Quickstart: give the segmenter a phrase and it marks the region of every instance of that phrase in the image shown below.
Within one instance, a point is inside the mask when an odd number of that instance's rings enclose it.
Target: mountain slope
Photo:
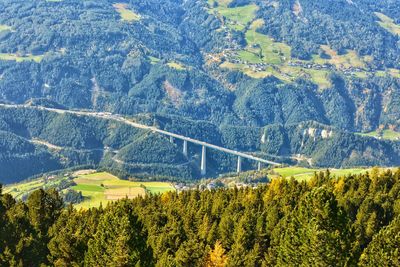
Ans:
[[[396,165],[397,141],[362,138],[353,134],[380,131],[400,131],[400,90],[399,1],[346,0],[336,1],[289,0],[285,1],[237,0],[184,1],[166,0],[125,1],[120,3],[105,0],[95,1],[66,0],[58,1],[7,1],[0,4],[0,101],[11,103],[30,102],[66,108],[91,109],[135,116],[144,113],[173,119],[178,130],[195,137],[201,132],[201,140],[212,139],[216,143],[261,153],[259,129],[267,127],[282,127],[285,136],[270,141],[276,156],[290,157],[295,153],[314,160],[314,164],[322,166],[362,165],[377,164]],[[68,119],[50,123],[49,117],[43,117],[42,126],[36,127],[47,137],[46,142],[57,146],[58,137],[65,134],[62,125],[66,124],[73,131],[63,145],[94,150],[103,145],[96,128],[86,132],[81,124],[73,124]],[[322,157],[326,152],[322,145],[310,145],[313,149],[302,149],[301,138],[292,137],[293,126],[311,121],[323,126],[320,130],[330,127],[341,133],[338,150],[332,159]],[[6,125],[1,129],[25,137],[23,132],[15,133],[19,125]],[[346,145],[349,141],[365,145],[352,149]],[[248,133],[254,136],[250,141],[242,142]],[[206,131],[202,128],[205,120],[210,124]],[[97,152],[96,160],[88,162],[98,162],[102,156]],[[279,147],[274,143],[283,141],[284,145]],[[58,163],[49,169],[60,167]],[[184,125],[177,126],[183,119]],[[228,136],[234,130],[234,137]]]

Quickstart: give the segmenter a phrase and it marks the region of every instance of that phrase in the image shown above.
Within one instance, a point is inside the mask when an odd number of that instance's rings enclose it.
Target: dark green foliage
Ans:
[[[234,46],[234,51],[246,48],[245,32],[235,31],[229,33],[223,20],[210,12],[207,1],[139,0],[125,1],[127,8],[139,14],[141,20],[133,22],[122,21],[111,0],[87,1],[74,0],[62,1],[15,1],[7,0],[0,3],[0,25],[7,25],[13,29],[0,32],[0,53],[44,56],[40,62],[28,61],[23,62],[0,60],[0,102],[21,103],[66,109],[90,109],[135,116],[149,124],[207,142],[249,152],[263,152],[268,159],[290,162],[289,156],[300,154],[318,166],[397,165],[399,156],[399,144],[357,137],[347,132],[367,132],[382,128],[399,130],[400,102],[400,80],[388,75],[374,75],[378,69],[384,72],[389,68],[400,68],[398,37],[380,26],[375,12],[382,12],[399,24],[399,5],[390,0],[353,2],[343,0],[337,1],[287,0],[277,5],[258,0],[237,0],[229,2],[231,8],[254,4],[259,7],[254,19],[264,19],[264,26],[257,30],[291,46],[292,63],[300,59],[309,59],[314,55],[329,56],[319,47],[326,44],[342,55],[349,49],[354,50],[360,58],[367,56],[373,59],[364,66],[367,77],[362,79],[350,74],[355,68],[344,70],[330,66],[328,72],[332,87],[321,90],[307,76],[287,83],[274,77],[254,79],[240,72],[228,70],[209,62],[209,57],[224,52],[228,46]],[[0,181],[9,182],[46,172],[81,165],[103,166],[126,173],[181,177],[198,177],[197,148],[190,148],[190,157],[182,168],[182,155],[170,146],[157,153],[150,140],[146,140],[138,147],[147,153],[134,153],[129,146],[145,133],[123,125],[89,118],[34,111],[30,109],[19,111],[2,109],[0,113],[0,167],[6,166],[0,175]],[[338,134],[327,140],[305,137],[298,125],[312,121],[334,128]],[[210,176],[226,171],[234,171],[234,160],[227,155],[209,154]],[[132,165],[119,165],[112,159],[120,148]],[[30,141],[33,137],[63,148],[58,151]],[[269,142],[259,143],[263,129]],[[181,63],[182,69],[173,68],[168,63]],[[171,156],[161,161],[161,153]],[[243,168],[255,168],[249,162]]]
[[[97,230],[92,239],[88,243],[88,249],[85,258],[85,265],[88,266],[139,266],[149,266],[151,263],[151,252],[147,247],[146,242],[146,238],[143,232],[142,226],[138,219],[134,214],[133,207],[126,201],[121,201],[114,205],[110,205],[105,209],[104,213],[100,219]]]
[[[330,0],[326,1],[315,1],[309,0],[299,1],[301,8],[301,12],[296,16],[292,11],[296,0],[282,2],[276,9],[270,6],[265,8],[260,12],[266,21],[265,25],[261,31],[270,35],[279,40],[283,40],[292,46],[292,55],[299,58],[309,59],[312,54],[318,54],[320,44],[330,44],[335,50],[344,52],[347,49],[352,49],[357,51],[361,55],[372,55],[376,58],[381,58],[381,62],[376,61],[373,65],[380,66],[383,61],[385,65],[398,65],[398,54],[397,37],[388,32],[383,29],[375,22],[379,19],[372,12],[382,12],[394,18],[398,18],[399,9],[395,2],[387,1],[363,1],[355,3],[343,0],[339,1]],[[384,47],[388,49],[381,49]]]
[[[243,49],[246,44],[243,32],[234,31],[229,33],[221,29],[224,22],[209,12],[207,0],[191,2],[167,0],[126,1],[127,8],[140,14],[141,20],[130,23],[122,20],[110,1],[82,2],[77,0],[28,2],[7,0],[0,3],[1,23],[13,29],[0,32],[0,53],[45,55],[41,62],[19,62],[0,60],[0,101],[22,103],[27,101],[51,107],[94,109],[132,115],[149,112],[210,121],[218,126],[222,123],[237,126],[249,125],[263,127],[268,124],[281,123],[296,123],[307,120],[313,120],[347,130],[367,131],[374,130],[381,125],[398,127],[399,105],[399,80],[389,77],[370,77],[359,79],[339,72],[331,76],[333,87],[321,92],[311,81],[299,80],[285,84],[276,78],[252,79],[243,74],[206,64],[206,53],[219,53],[232,43]],[[378,17],[373,13],[379,11],[396,20],[400,11],[395,2],[387,0],[376,2],[370,0],[355,4],[346,0],[317,2],[310,0],[300,1],[301,11],[297,16],[293,10],[298,1],[292,0],[285,1],[278,6],[268,5],[263,1],[234,0],[229,3],[229,7],[237,7],[251,3],[259,6],[255,19],[262,19],[266,22],[259,31],[291,46],[293,59],[309,58],[313,55],[324,54],[319,47],[326,44],[342,54],[351,48],[361,57],[368,55],[374,59],[365,68],[370,73],[378,69],[399,68],[399,56],[398,37],[378,25]],[[168,62],[179,62],[186,66],[183,71],[166,66]],[[178,102],[168,95],[167,84],[179,93]],[[362,114],[355,108],[365,104]],[[151,57],[159,58],[158,62],[151,62]]]
[[[400,244],[400,218],[398,215],[389,225],[380,230],[378,234],[376,234],[371,242],[368,246],[364,251],[361,257],[361,262],[363,266],[381,266],[385,265],[392,266],[396,266],[400,265],[400,250],[399,252]]]
[[[306,194],[296,209],[281,220],[281,224],[274,230],[272,242],[276,242],[281,245],[277,249],[277,265],[283,265],[304,266],[308,265],[331,266],[338,264],[345,265],[350,257],[350,247],[351,241],[350,222],[343,210],[338,204],[333,193],[321,186]]]
[[[8,195],[0,195],[0,232],[0,260],[3,265],[23,263],[29,258],[34,267],[41,263],[59,266],[71,265],[80,266],[203,266],[213,260],[209,256],[216,244],[221,247],[218,256],[227,258],[227,266],[302,266],[317,265],[321,266],[398,265],[399,228],[400,170],[379,173],[375,168],[370,174],[331,178],[329,172],[316,174],[309,182],[275,179],[269,184],[256,188],[208,190],[204,191],[193,190],[180,193],[168,192],[161,195],[152,195],[132,200],[121,200],[107,206],[77,211],[71,206],[61,211],[59,198],[51,191],[36,191],[28,199],[27,204],[16,202]],[[33,205],[43,208],[38,211]]]
[[[0,264],[6,266],[23,266],[27,265],[32,266],[40,266],[41,263],[47,263],[46,257],[49,252],[47,245],[50,239],[48,231],[51,226],[57,221],[63,207],[62,201],[55,190],[44,191],[39,189],[29,196],[26,204],[22,202],[17,203],[8,195],[1,195],[1,206],[6,207],[6,211],[2,215],[3,222],[1,228],[2,232],[0,252]]]
[[[182,153],[182,141],[175,139],[173,143],[166,137],[110,120],[97,119],[92,117],[57,113],[29,108],[1,108],[0,117],[0,164],[2,168],[0,180],[7,183],[16,181],[17,178],[25,178],[54,170],[86,165],[105,168],[121,177],[127,177],[132,174],[153,179],[192,179],[200,177],[200,163],[201,147],[188,143],[189,154],[187,158]],[[291,164],[297,163],[290,156],[300,154],[306,159],[312,159],[313,166],[332,167],[346,167],[384,165],[388,166],[399,164],[400,152],[399,142],[381,140],[363,137],[315,122],[307,122],[283,125],[274,124],[263,127],[252,127],[224,125],[218,128],[214,123],[185,119],[174,116],[144,115],[136,117],[139,122],[166,130],[239,151],[255,152],[260,151],[259,156],[275,161]],[[207,176],[216,176],[222,173],[235,171],[237,157],[210,149],[207,149]],[[243,170],[255,170],[257,166],[255,162],[243,160]]]
[[[62,194],[63,201],[66,203],[76,204],[82,202],[84,198],[82,195],[82,193],[74,190],[72,189],[68,189],[67,191]]]

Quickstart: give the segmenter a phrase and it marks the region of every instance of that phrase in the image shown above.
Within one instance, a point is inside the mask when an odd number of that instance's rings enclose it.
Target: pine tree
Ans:
[[[88,251],[85,257],[85,266],[151,266],[151,253],[147,247],[142,227],[127,200],[125,200],[109,206],[104,212],[101,218],[95,235],[93,239],[88,242]]]
[[[206,263],[206,267],[223,267],[227,266],[228,260],[228,258],[225,254],[225,250],[222,246],[220,241],[216,241],[215,246],[214,244],[214,249],[209,252],[208,257]]]
[[[54,224],[49,231],[49,236],[51,239],[48,245],[49,252],[48,259],[50,263],[56,266],[66,266],[71,265],[82,266],[84,262],[84,256],[87,249],[87,244],[92,235],[87,232],[89,227],[88,222],[90,222],[90,218],[91,214],[88,212],[81,212],[74,210],[71,205],[66,211],[64,211],[55,224]]]
[[[360,258],[360,266],[400,266],[400,216],[397,216],[389,225],[385,227],[376,235],[362,254]]]
[[[324,187],[320,187],[305,195],[299,206],[293,213],[286,217],[278,230],[283,232],[279,237],[278,247],[276,248],[278,253],[277,262],[278,265],[289,265],[293,266],[306,265],[323,266],[346,265],[350,257],[350,249],[351,245],[350,234],[350,226],[349,221],[342,209],[338,205],[333,193],[328,190]]]

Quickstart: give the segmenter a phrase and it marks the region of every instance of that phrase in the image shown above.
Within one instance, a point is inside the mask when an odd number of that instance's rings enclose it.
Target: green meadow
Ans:
[[[156,194],[175,190],[172,184],[165,182],[140,182],[123,180],[107,172],[97,172],[86,174],[80,174],[77,172],[76,176],[73,180],[75,185],[70,188],[83,193],[84,201],[74,206],[77,208],[81,208],[86,209],[92,207],[97,207],[101,205],[105,205],[109,202],[124,198],[134,198],[140,196],[144,196],[149,193]],[[21,199],[23,195],[27,195],[36,190],[42,188],[46,189],[57,186],[62,180],[67,180],[70,178],[64,177],[51,180],[46,180],[42,178],[5,186],[4,193],[9,193],[17,199]]]
[[[129,22],[136,21],[140,20],[140,15],[127,8],[127,4],[121,3],[115,3],[113,6],[120,15],[122,20],[125,21]]]
[[[168,62],[167,65],[171,68],[178,70],[186,70],[186,67],[180,63],[176,62]]]
[[[295,167],[284,167],[280,168],[275,168],[270,171],[270,174],[272,178],[282,177],[287,178],[293,177],[297,180],[307,180],[313,177],[315,172],[322,172],[328,170],[323,168],[317,169],[313,168]],[[330,169],[329,170],[332,176],[336,176],[337,177],[341,176],[352,175],[363,174],[372,170],[372,168],[359,168],[337,169]]]
[[[224,18],[224,24],[231,29],[244,32],[247,45],[244,49],[234,51],[231,57],[221,64],[219,67],[238,70],[253,78],[264,78],[270,76],[274,76],[285,82],[292,82],[299,78],[306,78],[316,83],[321,91],[332,86],[329,76],[330,71],[325,69],[307,68],[288,64],[291,60],[305,64],[329,64],[333,65],[340,70],[346,70],[352,68],[356,68],[360,70],[353,71],[353,75],[358,78],[364,79],[368,77],[368,73],[364,71],[366,64],[373,59],[368,56],[360,57],[356,51],[349,50],[344,54],[339,54],[328,46],[322,44],[321,49],[330,58],[323,58],[319,55],[313,55],[311,60],[299,60],[291,58],[291,47],[284,43],[276,41],[268,35],[263,34],[257,31],[264,25],[263,19],[256,19],[256,13],[259,7],[255,4],[251,4],[239,7],[228,8],[230,0],[209,0],[209,12],[216,15]],[[397,27],[390,18],[377,14],[386,25],[391,25],[390,29],[396,32]],[[400,71],[393,69],[383,73],[376,73],[381,76],[388,74],[394,77],[400,77]],[[268,64],[262,69],[253,66],[256,64]],[[239,60],[239,63],[234,63],[233,59]]]
[[[243,31],[247,25],[249,23],[255,19],[256,12],[259,8],[256,4],[252,4],[236,7],[228,7],[230,0],[209,0],[208,3],[210,8],[209,13],[224,17],[225,18],[224,23],[227,27],[233,30],[239,31]]]
[[[382,27],[395,35],[400,35],[400,25],[395,24],[393,19],[383,14],[384,13],[375,12],[375,14],[379,19],[378,24]]]
[[[40,63],[42,60],[44,56],[45,55],[27,55],[21,56],[16,54],[4,53],[0,53],[0,60],[4,60],[20,62],[27,61],[34,61],[38,63]]]
[[[382,132],[374,131],[367,133],[357,133],[360,135],[365,136],[379,138],[381,135],[382,139],[389,140],[400,140],[400,133],[393,130],[387,129],[385,130],[380,131]]]
[[[0,24],[0,32],[3,31],[10,30],[13,29],[9,26]]]
[[[72,187],[75,191],[80,191],[84,197],[84,201],[74,206],[77,208],[85,208],[96,207],[102,204],[104,205],[111,201],[126,198],[133,198],[139,196],[143,196],[150,192],[156,194],[175,190],[173,186],[169,183],[163,182],[137,182],[125,180],[122,180],[113,175],[106,172],[96,172],[96,173],[80,175],[73,180],[77,185]]]

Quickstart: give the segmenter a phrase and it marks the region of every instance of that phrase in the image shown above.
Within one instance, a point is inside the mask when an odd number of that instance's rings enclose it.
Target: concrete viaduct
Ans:
[[[206,175],[206,170],[207,166],[206,159],[207,148],[212,149],[233,155],[237,156],[237,171],[239,174],[242,170],[242,160],[243,158],[255,161],[258,163],[258,170],[262,169],[261,168],[261,164],[266,164],[278,166],[282,164],[275,162],[267,160],[245,153],[234,150],[229,149],[181,135],[156,128],[156,127],[137,123],[127,119],[119,115],[103,112],[81,111],[50,108],[39,106],[24,105],[20,105],[0,104],[0,107],[7,108],[29,108],[54,112],[61,114],[73,114],[83,116],[88,116],[112,120],[120,122],[131,126],[137,128],[152,131],[152,132],[161,134],[170,138],[170,142],[174,142],[174,139],[178,139],[183,141],[183,154],[188,157],[188,143],[196,144],[202,147],[201,164],[200,169],[202,175]]]

